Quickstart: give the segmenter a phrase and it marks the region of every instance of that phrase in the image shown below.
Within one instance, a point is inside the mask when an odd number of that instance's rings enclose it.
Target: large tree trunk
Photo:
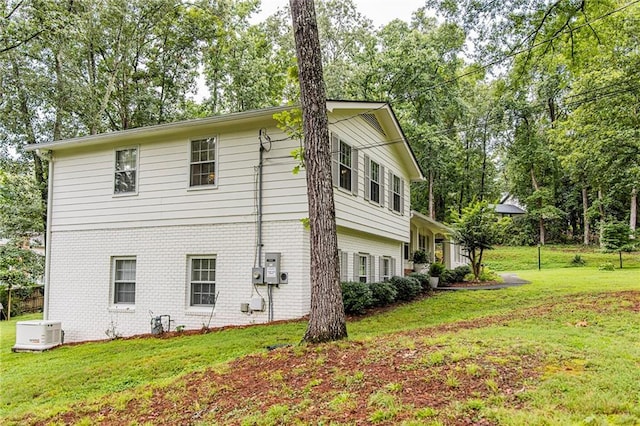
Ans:
[[[306,342],[324,342],[348,337],[340,283],[334,200],[331,173],[331,157],[326,108],[326,99],[317,26],[313,0],[290,0],[294,34],[298,61],[304,136],[305,164],[307,178],[310,234],[310,260],[311,304],[309,322],[304,338]]]
[[[637,197],[637,189],[635,186],[632,190],[631,198],[630,215],[630,221],[629,225],[632,235],[635,235],[637,220],[637,204],[638,206]]]
[[[582,190],[583,215],[583,237],[584,237],[583,241],[584,245],[590,245],[590,229],[588,217],[588,196],[587,189],[586,185],[583,185]]]

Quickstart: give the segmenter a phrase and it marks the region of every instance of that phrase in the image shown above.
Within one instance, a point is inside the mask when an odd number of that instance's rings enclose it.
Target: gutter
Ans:
[[[52,222],[53,183],[54,164],[52,151],[44,151],[40,149],[36,149],[35,152],[40,158],[48,162],[49,167],[47,179],[48,179],[47,217],[45,241],[45,264],[44,287],[44,296],[43,317],[44,321],[48,319],[49,309],[49,294],[50,284],[49,286],[51,263],[51,248],[52,244],[51,237],[52,232],[51,228]]]

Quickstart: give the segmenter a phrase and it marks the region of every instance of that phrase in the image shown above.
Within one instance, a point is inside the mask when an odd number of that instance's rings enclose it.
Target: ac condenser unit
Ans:
[[[14,352],[25,351],[43,351],[58,346],[62,344],[62,336],[61,321],[43,320],[33,320],[31,321],[20,321],[16,323],[16,343],[12,349]]]

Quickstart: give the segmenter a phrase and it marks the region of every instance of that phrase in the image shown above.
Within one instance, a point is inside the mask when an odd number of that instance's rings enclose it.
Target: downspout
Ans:
[[[44,152],[39,149],[36,149],[36,153],[39,157],[48,162],[48,188],[47,211],[47,223],[45,241],[45,264],[44,287],[44,295],[43,318],[45,320],[49,319],[48,315],[49,307],[50,271],[51,265],[51,251],[52,241],[51,237],[52,231],[52,212],[53,190],[53,182],[54,166],[53,155],[50,150]]]

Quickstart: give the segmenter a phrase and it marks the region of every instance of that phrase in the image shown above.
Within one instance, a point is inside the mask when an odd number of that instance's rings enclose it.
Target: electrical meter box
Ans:
[[[265,265],[264,282],[268,284],[280,284],[280,263],[281,253],[265,253]]]

